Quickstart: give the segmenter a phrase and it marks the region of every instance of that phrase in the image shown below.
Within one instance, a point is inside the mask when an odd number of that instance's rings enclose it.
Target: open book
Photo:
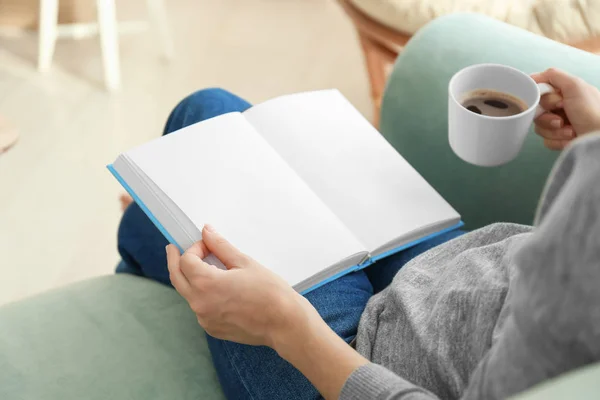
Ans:
[[[109,169],[171,243],[184,250],[200,239],[203,224],[210,223],[235,246],[281,276],[299,292],[305,293],[342,275],[367,266],[380,259],[435,235],[461,226],[460,216],[387,142],[336,89],[283,96],[253,107],[243,113],[229,113],[189,126],[140,146],[120,155]]]

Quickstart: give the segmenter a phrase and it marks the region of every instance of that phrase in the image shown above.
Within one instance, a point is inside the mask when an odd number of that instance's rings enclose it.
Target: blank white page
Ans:
[[[235,246],[284,278],[289,284],[294,285],[349,256],[366,251],[364,247],[239,113],[231,113],[190,126],[171,134],[145,144],[126,153],[129,158],[183,211],[198,228],[209,222]]]
[[[245,116],[257,130],[359,239],[371,251],[397,238],[410,232],[453,219],[458,222],[459,216],[452,208],[396,151],[362,115],[336,89],[288,95],[274,99],[253,107],[245,112]],[[418,134],[418,132],[409,132],[403,134]]]

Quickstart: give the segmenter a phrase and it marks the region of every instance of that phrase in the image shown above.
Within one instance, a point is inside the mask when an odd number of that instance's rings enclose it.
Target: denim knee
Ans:
[[[243,112],[251,106],[248,102],[236,95],[224,89],[218,88],[207,88],[195,92],[189,95],[185,98],[173,109],[165,127],[165,134],[192,124],[230,112]]]
[[[190,94],[178,103],[174,110],[183,109],[183,110],[203,108],[214,102],[225,101],[238,96],[222,88],[215,87],[213,88],[207,88],[198,90]]]

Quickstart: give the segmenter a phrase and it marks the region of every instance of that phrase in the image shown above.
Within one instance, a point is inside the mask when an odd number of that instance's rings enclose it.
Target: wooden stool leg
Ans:
[[[378,127],[380,115],[380,108],[386,81],[386,59],[378,52],[378,45],[365,35],[359,32],[360,41],[365,58],[366,65],[369,77],[371,89],[371,95],[374,105],[373,126]]]
[[[45,71],[50,67],[54,53],[55,45],[57,38],[58,10],[58,0],[40,0],[40,8],[38,40],[38,69],[41,71]]]
[[[106,86],[109,91],[115,91],[119,89],[121,84],[120,72],[119,49],[117,23],[115,7],[115,0],[96,0],[97,8],[99,29],[104,68],[105,82]]]
[[[411,37],[410,35],[391,29],[368,16],[354,6],[350,0],[337,0],[352,21],[359,36],[367,67],[371,86],[371,95],[375,106],[374,126],[378,126],[380,115],[380,108],[387,78],[387,67],[393,63],[398,55],[398,48],[403,48]]]

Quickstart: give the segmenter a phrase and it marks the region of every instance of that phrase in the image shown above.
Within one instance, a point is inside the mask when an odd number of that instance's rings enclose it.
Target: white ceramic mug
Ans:
[[[465,161],[480,166],[495,166],[507,163],[517,156],[522,146],[533,120],[545,111],[539,106],[540,97],[555,90],[549,84],[538,84],[528,75],[517,69],[508,66],[496,64],[477,64],[465,68],[456,73],[451,79],[449,85],[449,143],[455,154]],[[464,95],[477,89],[490,89],[512,95],[524,101],[528,107],[525,111],[515,115],[504,117],[492,117],[471,112],[460,104],[465,100]]]

